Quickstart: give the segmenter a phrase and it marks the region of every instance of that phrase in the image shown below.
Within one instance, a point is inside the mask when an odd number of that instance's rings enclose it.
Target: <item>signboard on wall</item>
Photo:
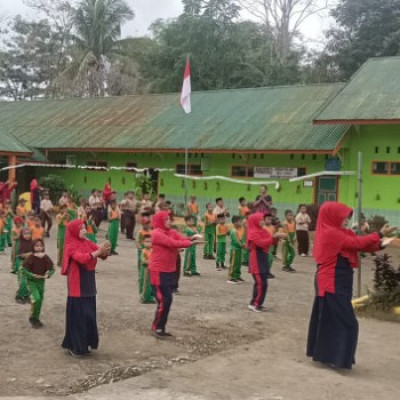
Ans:
[[[254,167],[254,178],[262,178],[285,179],[290,179],[298,176],[298,169],[296,168],[273,167],[272,167]]]

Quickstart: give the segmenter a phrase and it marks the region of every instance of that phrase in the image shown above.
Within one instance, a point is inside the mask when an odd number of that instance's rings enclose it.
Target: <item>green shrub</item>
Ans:
[[[67,185],[64,179],[57,175],[51,175],[39,178],[39,182],[40,186],[46,188],[49,192],[51,200],[53,204],[57,204],[63,192],[68,191]]]
[[[387,309],[391,307],[400,305],[400,267],[394,267],[391,263],[391,257],[385,253],[384,255],[375,257],[374,286],[374,292],[372,296],[372,302],[381,305],[383,309]]]

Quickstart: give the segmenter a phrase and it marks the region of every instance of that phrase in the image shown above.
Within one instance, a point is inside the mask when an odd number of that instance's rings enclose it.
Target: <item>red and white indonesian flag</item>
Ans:
[[[185,113],[191,113],[191,79],[190,64],[189,55],[187,58],[185,70],[184,75],[184,79],[182,89],[180,102],[183,109],[184,109]]]

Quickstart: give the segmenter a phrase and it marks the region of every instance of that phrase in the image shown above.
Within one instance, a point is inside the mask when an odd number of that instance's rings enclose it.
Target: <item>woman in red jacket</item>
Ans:
[[[98,258],[106,259],[110,248],[110,244],[106,242],[101,248],[85,238],[87,233],[85,224],[80,220],[74,220],[67,225],[67,229],[64,248],[63,263],[61,273],[67,275],[68,283],[68,294],[66,314],[66,324],[65,337],[61,346],[68,350],[72,356],[77,356],[89,353],[89,347],[96,350],[98,346],[98,334],[96,318],[96,290],[95,271]]]
[[[327,202],[320,208],[315,238],[313,255],[317,265],[315,284],[316,293],[309,327],[307,349],[307,356],[312,357],[314,361],[326,363],[333,367],[351,369],[355,361],[355,355],[358,338],[358,323],[351,303],[353,284],[353,269],[359,267],[358,251],[375,252],[382,248],[381,240],[383,236],[391,233],[396,229],[385,226],[381,232],[359,237],[350,229],[346,229],[353,212],[351,208],[336,202]]]
[[[254,281],[253,295],[250,303],[248,307],[250,311],[258,312],[262,312],[268,286],[268,277],[270,268],[268,260],[268,255],[269,249],[273,242],[273,238],[269,232],[264,229],[265,224],[264,219],[264,214],[260,213],[255,213],[248,218],[248,224],[247,245],[250,255],[250,263],[249,272],[253,275]],[[278,233],[275,237],[280,238],[284,237],[286,235]]]
[[[157,308],[154,320],[152,326],[152,334],[158,338],[163,338],[173,336],[166,332],[165,329],[172,301],[173,292],[176,285],[176,265],[179,249],[188,248],[193,245],[201,243],[198,236],[195,235],[190,239],[183,236],[171,228],[171,219],[168,211],[161,211],[154,215],[152,222],[153,226],[152,237],[152,251],[148,268],[150,272],[150,279],[154,295],[157,301]]]

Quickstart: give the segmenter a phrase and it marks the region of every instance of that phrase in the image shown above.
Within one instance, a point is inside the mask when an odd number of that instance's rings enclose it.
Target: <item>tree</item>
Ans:
[[[73,61],[60,77],[59,82],[63,82],[63,79],[71,80],[74,84],[74,95],[105,96],[107,87],[107,76],[112,70],[112,63],[118,59],[120,64],[130,61],[120,55],[120,40],[122,24],[134,18],[134,13],[124,0],[81,0],[72,12],[73,33],[72,38],[74,47],[72,54]]]
[[[273,35],[276,55],[281,65],[285,65],[291,57],[295,39],[298,37],[300,28],[311,16],[320,14],[329,8],[329,0],[240,0],[240,4],[263,24],[266,30]]]
[[[3,35],[3,45],[5,49],[0,56],[0,74],[2,83],[0,86],[0,93],[3,98],[16,100],[31,99],[40,96],[45,96],[50,94],[48,90],[49,86],[52,81],[65,66],[67,61],[66,57],[62,50],[63,42],[63,38],[56,32],[52,28],[48,20],[41,20],[37,22],[33,22],[25,20],[21,17],[17,15],[8,25],[6,29],[2,31]]]
[[[336,8],[332,10],[332,16],[336,19],[337,28],[329,30],[328,35],[329,41],[326,50],[326,55],[322,56],[323,60],[328,61],[328,68],[335,73],[336,79],[345,80],[350,78],[368,58],[380,56],[392,56],[400,54],[400,2],[392,0],[341,0]]]

